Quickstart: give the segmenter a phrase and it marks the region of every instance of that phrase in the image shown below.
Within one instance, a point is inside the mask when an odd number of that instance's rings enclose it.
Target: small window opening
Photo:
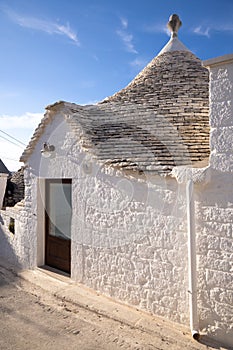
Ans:
[[[8,227],[10,232],[13,234],[15,234],[15,219],[11,217],[10,218],[9,227]]]

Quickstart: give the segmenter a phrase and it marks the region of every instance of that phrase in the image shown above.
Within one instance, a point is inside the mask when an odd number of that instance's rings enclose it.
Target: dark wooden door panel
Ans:
[[[64,240],[57,237],[48,236],[46,244],[46,265],[59,269],[68,273],[70,273],[70,260],[71,241],[69,240]]]

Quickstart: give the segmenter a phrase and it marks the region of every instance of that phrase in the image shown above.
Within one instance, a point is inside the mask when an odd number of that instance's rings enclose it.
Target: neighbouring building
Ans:
[[[10,174],[9,170],[7,168],[0,158],[0,207],[1,209],[3,205],[3,201],[5,193],[6,188],[7,180]]]
[[[83,106],[61,101],[47,107],[46,112],[21,158],[25,165],[24,176],[25,198],[14,207],[1,211],[2,221],[0,235],[11,252],[1,249],[0,253],[24,268],[35,268],[46,264],[69,273],[71,278],[114,298],[186,325],[190,324],[194,338],[198,338],[200,330],[227,344],[233,344],[233,315],[232,310],[233,290],[232,233],[233,211],[232,176],[233,166],[232,138],[233,118],[233,55],[204,62],[204,64],[180,42],[176,34],[181,24],[178,15],[172,15],[168,25],[171,31],[171,38],[165,47],[127,87],[114,95],[94,105]],[[7,228],[11,218],[15,220],[15,231],[12,235]],[[209,105],[209,87],[210,91],[210,110]]]
[[[21,167],[20,169],[9,176],[7,180],[6,191],[5,193],[3,206],[6,207],[12,207],[17,203],[24,199],[24,167]]]

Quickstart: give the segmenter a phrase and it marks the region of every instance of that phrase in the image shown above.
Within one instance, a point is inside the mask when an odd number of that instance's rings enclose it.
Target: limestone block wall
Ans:
[[[211,336],[229,345],[233,345],[233,245],[233,196],[232,191],[233,181],[232,177],[224,176],[222,174],[212,172],[212,178],[210,183],[200,190],[199,195],[199,200],[196,204],[197,242],[198,276],[198,306],[200,322],[200,328],[205,331]]]
[[[0,173],[0,208],[2,208],[4,196],[6,188],[7,179],[8,175],[6,174]]]
[[[232,346],[233,342],[233,230],[233,176],[232,178],[233,164],[232,131],[233,127],[233,55],[227,55],[222,57],[204,62],[210,69],[210,101],[211,111],[210,115],[211,135],[211,139],[210,143],[211,147],[210,166],[208,170],[210,177],[208,184],[199,187],[197,191],[197,202],[196,215],[197,231],[198,253],[198,290],[199,294],[198,299],[198,303],[201,327],[209,332],[209,334],[222,342]]]
[[[1,210],[0,217],[0,242],[1,240],[0,249],[0,256],[2,257],[11,264],[15,265],[21,268],[28,268],[29,258],[28,260],[29,254],[28,245],[26,239],[25,231],[27,222],[27,214],[24,208],[23,202],[16,207],[12,208],[6,208],[6,210]]]
[[[0,211],[0,255],[10,263],[22,268],[32,268],[36,266],[37,260],[37,248],[36,250],[37,238],[35,228],[37,227],[36,222],[36,204],[34,201],[37,188],[37,180],[27,168],[25,171],[25,199],[17,204],[13,207],[7,207],[3,210]]]
[[[73,277],[91,287],[119,300],[127,302],[138,307],[166,317],[177,322],[188,324],[188,318],[187,244],[185,209],[183,189],[178,189],[175,181],[170,179],[162,182],[160,178],[154,179],[154,183],[142,183],[132,179],[112,177],[112,183],[108,182],[108,176],[98,177],[87,176],[77,183],[74,194],[75,201],[79,203],[79,215],[75,216],[73,223],[75,229],[73,251]]]
[[[88,154],[82,152],[76,136],[59,114],[55,119],[48,125],[29,160],[25,176],[25,207],[28,213],[30,224],[30,230],[31,254],[29,260],[32,265],[37,266],[36,256],[40,256],[40,265],[44,254],[38,251],[44,249],[43,244],[44,229],[41,209],[42,205],[38,203],[38,198],[44,190],[40,188],[44,178],[72,178],[72,209],[71,278],[105,294],[178,322],[189,324],[188,298],[186,211],[185,188],[169,177],[140,175],[136,177],[97,163]],[[44,141],[54,145],[56,150],[56,156],[51,159],[41,158],[41,149]]]
[[[212,61],[206,61],[210,66],[210,126],[211,124],[210,142],[211,152],[210,163],[213,168],[225,172],[233,172],[233,150],[232,146],[233,142],[233,72],[233,55],[225,55],[222,62],[216,62],[217,59]]]

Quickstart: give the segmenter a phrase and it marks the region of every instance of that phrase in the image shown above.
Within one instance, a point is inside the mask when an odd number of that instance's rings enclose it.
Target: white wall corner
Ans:
[[[2,208],[3,204],[4,197],[7,183],[8,174],[2,173],[0,173],[0,208]]]

